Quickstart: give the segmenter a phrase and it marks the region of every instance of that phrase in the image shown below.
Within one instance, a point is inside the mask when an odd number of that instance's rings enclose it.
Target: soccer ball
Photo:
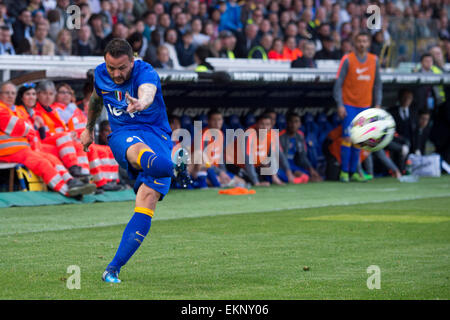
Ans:
[[[373,152],[384,148],[392,141],[395,131],[395,122],[392,116],[385,110],[378,108],[371,108],[361,112],[352,120],[350,128],[350,136],[353,143],[366,150]]]

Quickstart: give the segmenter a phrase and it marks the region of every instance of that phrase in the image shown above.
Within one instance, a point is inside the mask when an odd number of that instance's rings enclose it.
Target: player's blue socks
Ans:
[[[351,146],[351,145],[352,144],[343,140],[341,146],[341,170],[348,173],[350,169]]]
[[[122,239],[120,243],[117,251],[113,259],[106,269],[108,271],[116,271],[119,273],[122,266],[126,264],[127,262],[136,251],[144,240],[150,229],[153,215],[153,210],[147,208],[137,207],[136,206],[134,215],[128,223],[123,233]]]
[[[357,169],[360,158],[360,149],[353,146],[351,147],[350,156],[350,163],[349,172],[352,174],[358,171],[357,170]]]
[[[159,156],[150,149],[144,149],[140,151],[138,157],[137,162],[142,168],[145,173],[150,176],[156,178],[170,177],[174,177],[174,165],[171,159],[169,159]]]

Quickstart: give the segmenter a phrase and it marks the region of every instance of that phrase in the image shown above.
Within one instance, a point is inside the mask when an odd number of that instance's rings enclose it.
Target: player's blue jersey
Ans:
[[[121,84],[114,83],[107,71],[105,62],[95,68],[94,86],[98,96],[103,98],[103,103],[106,108],[112,132],[122,129],[134,129],[143,130],[147,126],[160,128],[170,136],[171,131],[168,120],[165,104],[163,98],[160,80],[159,76],[151,65],[141,60],[135,60],[131,75],[129,79]],[[128,104],[125,97],[127,93],[134,98],[138,98],[138,87],[146,82],[155,85],[157,89],[153,103],[148,108],[141,112],[131,113],[126,112]]]

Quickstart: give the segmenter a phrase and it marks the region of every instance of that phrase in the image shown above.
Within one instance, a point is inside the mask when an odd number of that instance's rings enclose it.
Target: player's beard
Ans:
[[[112,78],[113,82],[117,84],[122,84],[127,80],[130,78],[132,70],[132,68],[131,68],[127,75],[126,76],[126,77],[121,76]]]

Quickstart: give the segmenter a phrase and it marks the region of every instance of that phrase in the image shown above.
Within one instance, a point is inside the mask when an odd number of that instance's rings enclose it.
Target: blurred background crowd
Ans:
[[[188,68],[203,63],[206,57],[271,59],[294,61],[305,54],[313,59],[339,59],[352,48],[352,36],[366,29],[370,14],[366,12],[368,5],[379,5],[381,17],[381,29],[370,31],[373,37],[371,52],[377,54],[381,59],[383,67],[395,67],[402,61],[418,62],[421,55],[433,46],[438,46],[441,50],[438,65],[450,61],[450,30],[448,22],[450,15],[450,0],[395,0],[391,1],[345,0],[250,0],[246,1],[224,0],[161,1],[147,0],[0,0],[0,54],[65,55],[85,56],[101,55],[106,43],[114,37],[127,39],[134,48],[136,55],[160,68],[179,69]],[[296,66],[314,67],[314,61],[298,62]],[[75,20],[73,14],[77,12],[71,5],[79,6],[80,20]],[[197,56],[200,61],[196,60],[195,50],[202,47]],[[72,28],[74,22],[80,24]]]

